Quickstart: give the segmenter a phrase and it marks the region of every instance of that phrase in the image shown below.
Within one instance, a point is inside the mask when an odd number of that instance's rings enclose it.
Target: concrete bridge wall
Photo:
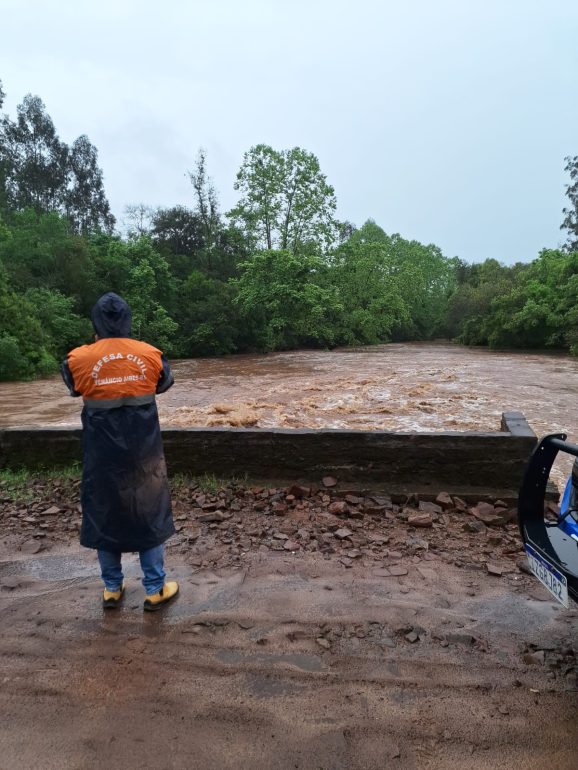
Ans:
[[[395,433],[347,430],[194,428],[165,429],[163,435],[169,474],[184,473],[195,475],[214,474],[223,478],[235,477],[262,480],[317,480],[329,474],[354,486],[368,485],[421,492],[445,490],[455,493],[491,493],[517,495],[524,468],[538,440],[521,412],[509,412],[502,415],[500,430],[496,432]],[[63,466],[81,460],[81,430],[61,428],[21,429],[0,429],[0,467],[31,468]]]

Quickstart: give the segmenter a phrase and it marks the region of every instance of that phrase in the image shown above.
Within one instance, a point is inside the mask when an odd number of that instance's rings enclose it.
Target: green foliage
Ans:
[[[489,342],[485,319],[488,315],[495,299],[509,293],[514,284],[515,278],[515,270],[504,266],[492,259],[480,264],[468,266],[458,261],[454,264],[455,288],[448,301],[445,322],[446,333],[451,338],[456,338],[463,343],[473,345],[487,345]]]
[[[235,291],[232,285],[212,278],[199,271],[192,271],[179,288],[177,302],[177,316],[183,332],[180,343],[179,354],[186,357],[219,355],[231,353],[237,349],[240,330],[243,326],[238,308],[234,304]]]
[[[24,379],[48,374],[56,368],[55,351],[50,349],[52,341],[49,334],[43,329],[35,306],[29,299],[6,288],[0,289],[0,379]]]
[[[125,245],[127,261],[130,265],[126,279],[124,295],[132,310],[133,316],[133,334],[140,339],[144,339],[170,354],[175,350],[173,339],[179,325],[171,318],[162,303],[170,299],[172,291],[172,281],[168,265],[165,259],[154,250],[150,240],[142,238],[137,241]]]
[[[4,468],[0,470],[0,488],[2,492],[2,496],[13,503],[24,503],[28,504],[34,501],[35,495],[35,490],[31,487],[32,473],[27,469],[22,469],[16,470]]]
[[[327,267],[318,257],[302,253],[298,254],[281,250],[266,250],[255,254],[246,262],[241,265],[241,275],[234,283],[238,292],[236,300],[248,322],[254,323],[256,327],[256,339],[259,349],[270,350],[295,347],[301,345],[332,345],[335,341],[335,320],[341,311],[338,294],[334,287],[327,284],[325,274]]]
[[[17,108],[16,120],[11,120],[8,115],[0,116],[0,180],[1,184],[0,201],[10,211],[20,211],[31,207],[38,214],[56,211],[65,214],[74,232],[86,234],[99,229],[111,232],[115,222],[104,192],[102,173],[97,162],[97,152],[86,136],[80,136],[70,147],[59,139],[55,127],[40,97],[28,94]]]
[[[4,332],[0,338],[0,380],[19,380],[27,377],[29,373],[29,367],[28,362],[22,353],[20,347],[19,342],[17,338]]]
[[[202,148],[198,154],[194,169],[189,176],[195,195],[196,209],[195,213],[202,226],[204,247],[209,253],[213,251],[217,245],[221,225],[216,190],[207,174],[206,165],[206,151]]]
[[[152,218],[151,238],[155,246],[166,259],[174,276],[182,280],[186,279],[191,270],[199,269],[202,264],[201,256],[205,250],[205,243],[203,227],[201,220],[193,211],[182,206],[176,206],[171,208],[157,210]]]
[[[372,344],[397,339],[427,339],[439,334],[444,321],[448,294],[453,284],[451,265],[436,246],[425,246],[415,241],[407,241],[397,234],[389,236],[378,226],[370,220],[338,248],[333,263],[333,279],[337,282],[345,311],[342,321],[342,337],[344,342]]]
[[[563,209],[564,219],[560,229],[567,230],[567,237],[566,248],[569,252],[578,251],[578,155],[573,157],[569,156],[565,158],[566,162],[565,171],[569,172],[570,181],[566,188],[566,192],[569,202],[569,206]]]
[[[578,156],[566,158],[568,205],[562,227],[569,233],[564,250],[544,250],[534,262],[507,267],[492,259],[473,265],[445,257],[439,248],[387,233],[370,219],[358,231],[353,224],[335,220],[336,200],[315,155],[300,148],[280,151],[261,143],[245,153],[235,186],[240,199],[226,218],[220,212],[217,194],[208,174],[206,152],[200,151],[190,175],[191,205],[156,208],[141,203],[127,207],[126,235],[114,234],[96,150],[84,135],[68,146],[61,141],[41,99],[28,95],[18,107],[16,119],[0,116],[0,379],[23,379],[52,373],[69,348],[91,341],[90,308],[102,293],[113,290],[125,297],[133,309],[133,334],[176,356],[200,356],[312,346],[367,344],[445,336],[470,345],[524,348],[562,348],[578,356]],[[0,82],[0,107],[5,96]]]
[[[523,348],[527,349],[556,348],[568,348],[575,354],[578,350],[578,253],[567,253],[557,250],[544,250],[535,261],[526,265],[518,264],[508,268],[492,260],[468,268],[448,303],[447,327],[464,344],[485,345],[495,348]]]
[[[216,495],[222,490],[227,489],[235,485],[245,485],[249,482],[247,476],[222,478],[212,474],[204,474],[200,476],[195,476],[188,474],[172,474],[169,479],[171,491],[175,494],[187,492],[191,489],[198,489],[203,492],[209,494]],[[2,472],[0,470],[0,482]]]
[[[92,327],[88,318],[79,316],[74,309],[75,303],[73,297],[67,297],[59,291],[52,291],[45,288],[34,288],[25,292],[24,297],[35,309],[35,314],[48,338],[48,344],[50,349],[59,360],[63,358],[70,349],[78,344],[80,340],[89,342],[93,333]]]
[[[337,224],[334,219],[336,204],[333,188],[327,183],[315,155],[297,147],[290,150],[277,151],[263,143],[252,148],[245,154],[241,168],[238,173],[235,188],[241,192],[242,196],[237,205],[229,214],[232,222],[241,226],[252,249],[275,249],[297,251],[312,243],[318,252],[330,247],[337,235]]]
[[[67,220],[56,212],[45,214],[38,214],[30,208],[12,214],[6,223],[9,231],[4,238],[0,232],[0,259],[4,264],[12,286],[19,291],[25,291],[29,288],[50,288],[73,297],[80,303],[82,299],[91,295],[91,289],[94,283],[94,270],[86,240],[71,233]]]
[[[409,320],[407,307],[402,297],[385,242],[378,240],[367,240],[363,237],[352,238],[338,250],[332,268],[332,280],[338,288],[343,308],[340,320],[340,342],[347,344],[374,344],[391,341],[393,328],[401,325]]]

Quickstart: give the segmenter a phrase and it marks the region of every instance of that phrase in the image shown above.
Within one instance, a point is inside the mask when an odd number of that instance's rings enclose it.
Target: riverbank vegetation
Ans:
[[[279,151],[265,145],[254,145],[244,156],[236,179],[237,205],[224,213],[207,172],[206,154],[201,150],[190,173],[191,204],[156,209],[143,205],[127,206],[122,234],[118,229],[107,200],[96,149],[84,135],[68,145],[61,140],[40,98],[27,95],[14,117],[0,115],[0,379],[20,379],[53,373],[68,349],[91,340],[90,308],[101,293],[112,290],[124,296],[133,308],[135,335],[157,345],[173,357],[211,356],[238,352],[355,345],[445,337],[471,345],[514,348],[559,348],[578,354],[578,157],[566,159],[568,207],[562,212],[567,241],[562,248],[544,250],[533,261],[506,266],[492,259],[476,265],[443,254],[439,248],[387,233],[371,219],[360,227],[336,220],[336,196],[313,154],[299,148]]]

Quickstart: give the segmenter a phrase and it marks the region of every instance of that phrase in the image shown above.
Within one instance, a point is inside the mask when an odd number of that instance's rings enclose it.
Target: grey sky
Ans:
[[[225,211],[236,201],[233,182],[244,151],[260,141],[280,149],[298,145],[315,153],[338,198],[338,215],[359,225],[371,216],[387,231],[439,245],[446,254],[476,261],[492,256],[505,262],[533,259],[543,246],[555,247],[563,237],[559,230],[564,202],[564,155],[578,154],[578,3],[574,0],[331,0],[164,0],[88,0],[0,0],[0,75],[8,96],[5,107],[13,116],[16,105],[28,91],[42,97],[61,137],[68,141],[85,132],[99,150],[108,196],[117,218],[126,204],[141,202],[153,205],[189,204],[191,197],[185,174],[201,145],[207,149],[209,166]]]

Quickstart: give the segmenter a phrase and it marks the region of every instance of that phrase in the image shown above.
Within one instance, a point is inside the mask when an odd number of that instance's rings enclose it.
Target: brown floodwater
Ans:
[[[158,400],[162,426],[225,426],[337,428],[397,431],[498,430],[502,411],[521,410],[537,434],[565,430],[573,440],[578,440],[578,360],[561,354],[496,352],[441,343],[410,343],[328,351],[301,351],[260,355],[243,355],[221,358],[174,361],[175,386]],[[59,376],[33,382],[0,383],[0,426],[79,425],[81,400],[69,398]]]

